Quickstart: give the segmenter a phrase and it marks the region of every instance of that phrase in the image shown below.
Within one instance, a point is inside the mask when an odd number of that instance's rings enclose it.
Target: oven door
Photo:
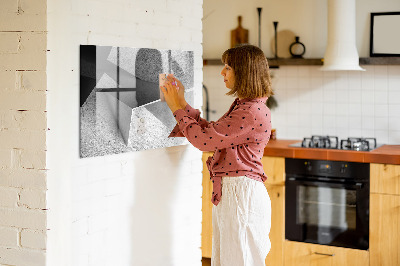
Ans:
[[[286,239],[296,241],[360,249],[367,250],[369,245],[369,187],[368,183],[357,183],[322,181],[317,179],[310,181],[310,178],[286,177],[286,203],[285,212],[286,218],[285,229]]]

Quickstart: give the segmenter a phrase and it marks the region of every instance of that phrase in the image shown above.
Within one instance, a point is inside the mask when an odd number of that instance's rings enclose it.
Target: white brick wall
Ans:
[[[23,1],[5,0],[0,3],[0,116],[0,265],[45,265],[47,217],[46,206],[46,131],[46,46],[47,39],[46,28],[46,1]]]
[[[81,265],[123,265],[201,265],[201,170],[201,152],[189,146],[184,146],[92,158],[79,159],[79,44],[104,45],[166,49],[193,50],[195,59],[195,79],[196,94],[195,107],[201,107],[202,59],[202,0],[116,0],[93,1],[89,0],[48,1],[48,64],[47,68],[48,102],[47,162],[48,174],[48,219],[47,264],[60,266]],[[40,75],[35,83],[41,83]]]

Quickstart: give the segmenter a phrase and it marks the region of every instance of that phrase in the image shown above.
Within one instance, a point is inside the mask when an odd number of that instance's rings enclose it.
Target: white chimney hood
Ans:
[[[356,8],[355,0],[328,0],[328,41],[323,64],[323,65],[319,70],[328,71],[353,70],[364,71],[366,70],[359,66],[359,58],[356,46],[356,21],[355,17],[356,13],[355,6]]]

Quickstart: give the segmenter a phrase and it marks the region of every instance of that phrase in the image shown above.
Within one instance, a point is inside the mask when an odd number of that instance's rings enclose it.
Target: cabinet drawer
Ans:
[[[347,265],[352,266],[362,266],[369,265],[369,255],[368,251],[352,249],[305,243],[289,241],[285,240],[285,247],[284,255],[285,259],[285,266],[315,266],[319,265],[330,266],[338,266],[336,265],[345,266]]]

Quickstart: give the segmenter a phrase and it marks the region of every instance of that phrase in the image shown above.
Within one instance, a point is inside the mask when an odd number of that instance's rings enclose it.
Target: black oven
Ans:
[[[296,159],[287,158],[285,162],[286,176],[285,216],[285,236],[288,240],[312,243],[367,250],[369,246],[369,163]]]

